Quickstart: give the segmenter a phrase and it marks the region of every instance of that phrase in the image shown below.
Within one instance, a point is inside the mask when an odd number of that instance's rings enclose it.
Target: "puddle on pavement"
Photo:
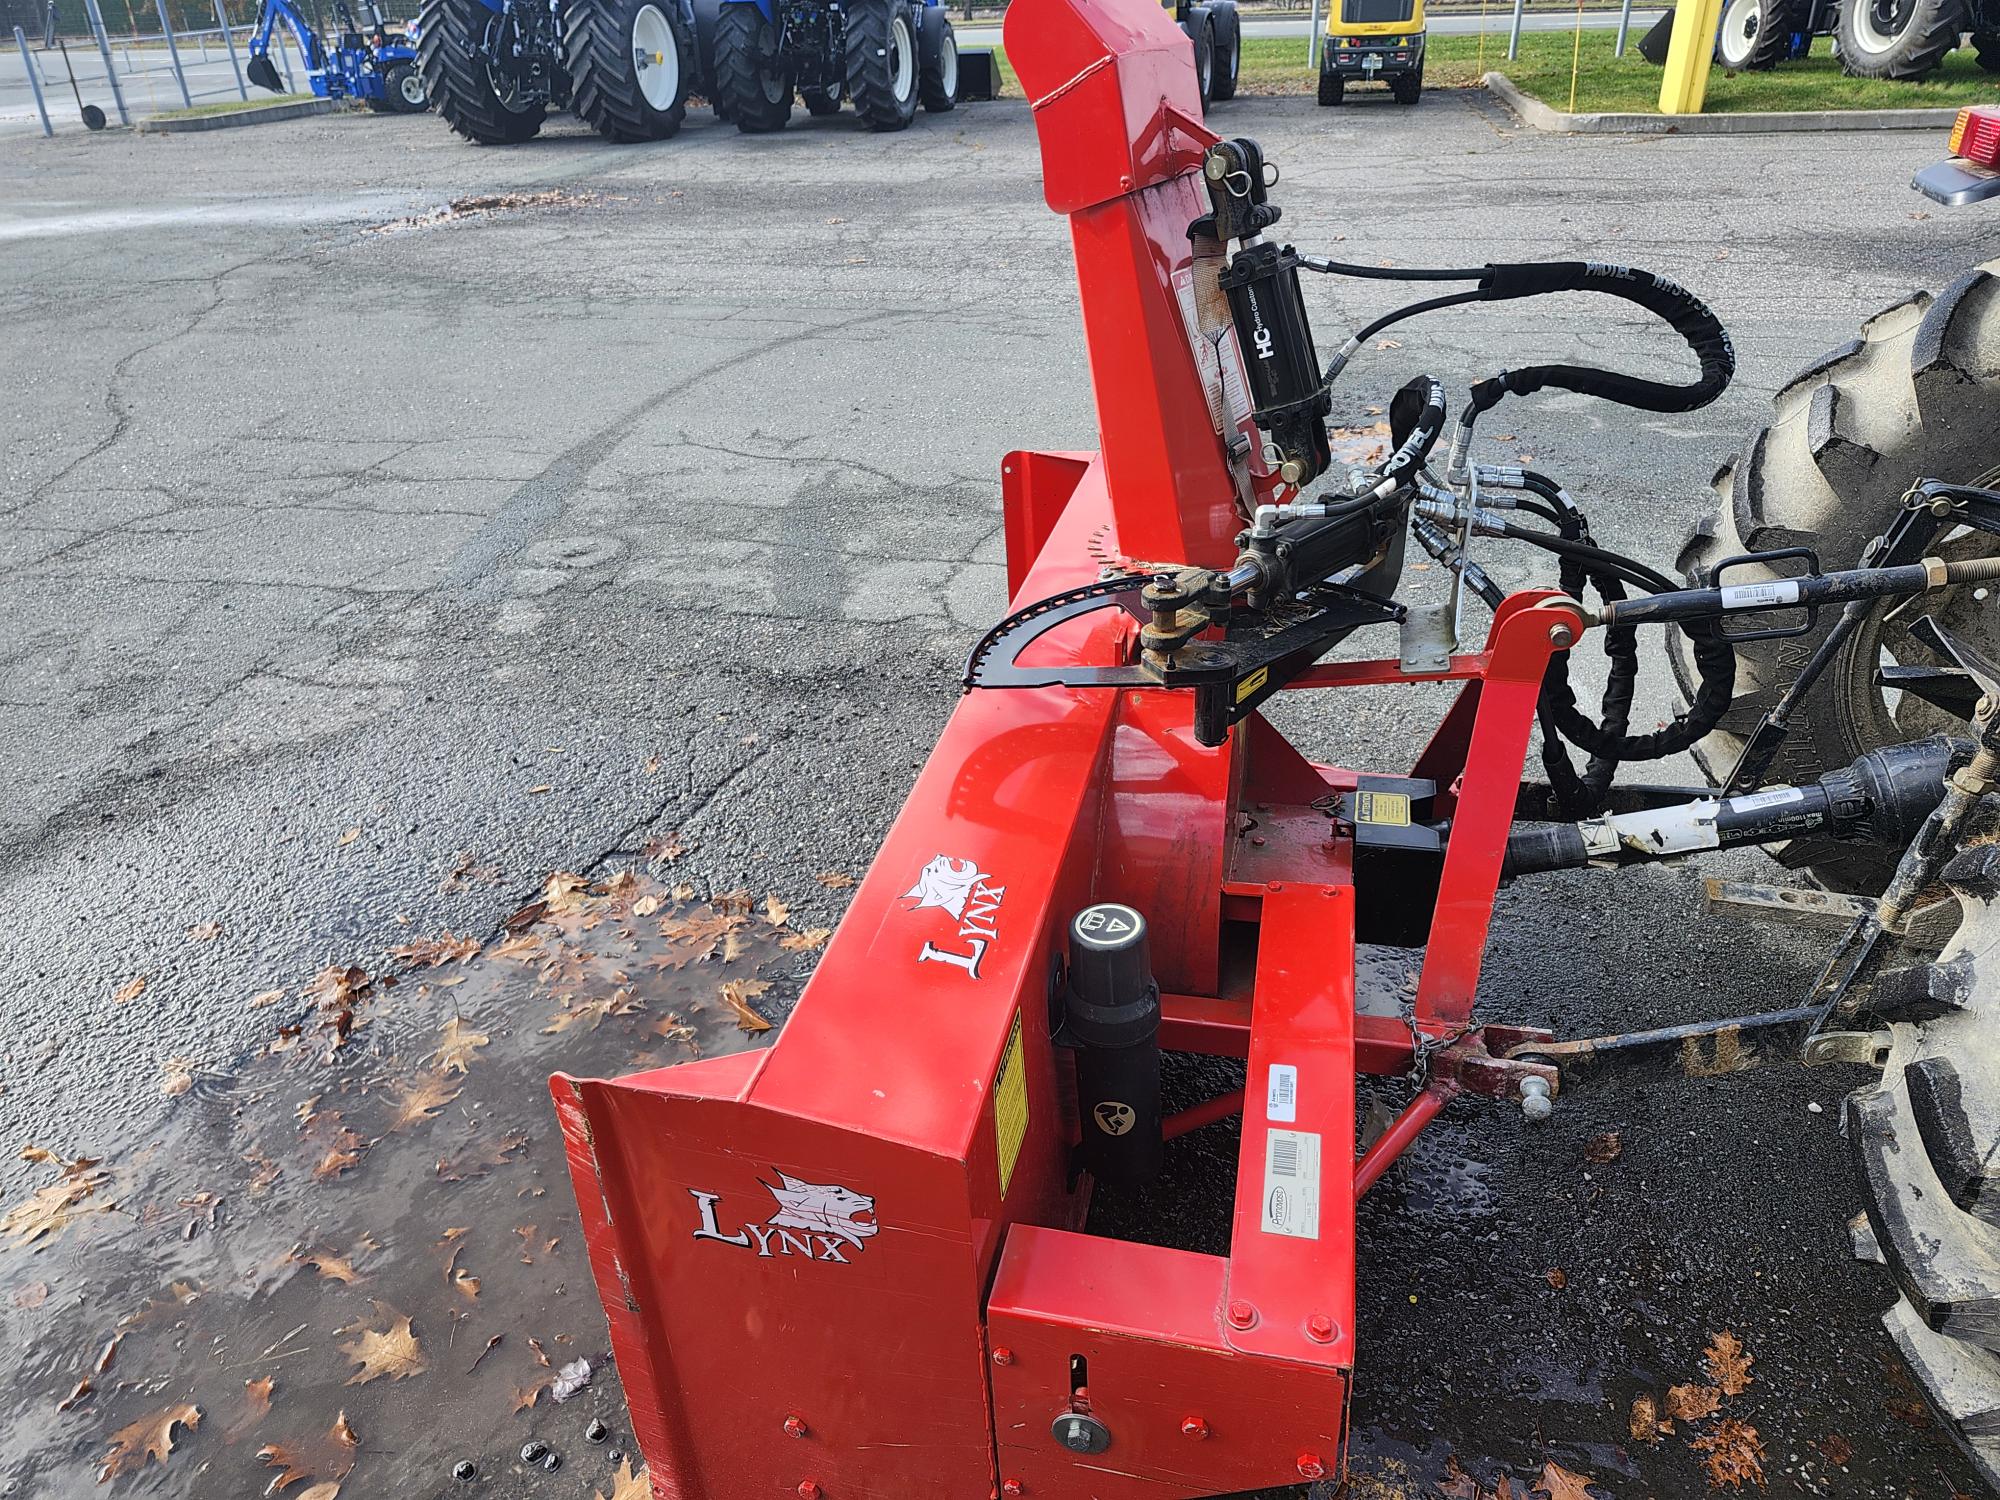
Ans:
[[[14,1232],[0,1251],[0,1322],[16,1361],[0,1448],[0,1492],[10,1496],[358,1496],[646,1494],[617,1486],[621,1458],[637,1468],[545,1081],[552,1068],[608,1076],[759,1045],[775,1033],[750,1033],[764,989],[775,999],[804,977],[827,933],[793,931],[782,908],[742,892],[701,903],[691,890],[628,874],[596,886],[562,875],[493,942],[413,941],[391,975],[333,969],[269,1006],[271,1044],[227,1076],[166,1070],[172,1112],[152,1139],[89,1143],[101,1162],[41,1160],[47,1186],[2,1221]],[[562,1461],[557,1471],[521,1462],[528,1442],[546,1442]],[[557,1381],[581,1376],[587,1360],[591,1382],[558,1404]],[[460,1462],[476,1465],[476,1482],[453,1480]]]

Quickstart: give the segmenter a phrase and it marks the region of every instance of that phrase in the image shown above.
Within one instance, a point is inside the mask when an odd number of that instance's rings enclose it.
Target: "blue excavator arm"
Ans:
[[[281,21],[290,27],[308,73],[322,73],[326,67],[326,56],[318,34],[288,0],[264,0],[258,28],[250,43],[251,63],[248,70],[251,81],[274,92],[284,92],[283,85],[269,56],[274,30]]]

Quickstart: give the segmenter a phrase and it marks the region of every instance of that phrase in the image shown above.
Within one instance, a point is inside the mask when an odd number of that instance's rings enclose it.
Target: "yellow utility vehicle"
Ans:
[[[1426,38],[1424,0],[1332,0],[1321,52],[1317,97],[1322,107],[1341,104],[1349,81],[1385,82],[1398,104],[1415,104],[1421,96]]]

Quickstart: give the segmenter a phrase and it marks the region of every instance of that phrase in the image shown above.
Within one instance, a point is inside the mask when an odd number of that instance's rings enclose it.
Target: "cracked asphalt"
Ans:
[[[604,872],[672,833],[707,886],[782,891],[805,922],[831,922],[841,903],[810,872],[866,860],[952,706],[964,648],[1004,608],[998,465],[1012,447],[1089,448],[1095,428],[1065,228],[1043,205],[1029,112],[1011,99],[871,137],[842,117],[751,140],[700,116],[675,143],[614,148],[563,121],[523,149],[475,150],[431,118],[336,116],[202,135],[9,138],[0,150],[0,996],[0,1140],[98,1156],[151,1137],[174,1108],[157,1084],[168,1057],[220,1070],[270,1036],[248,997],[444,929],[485,937],[556,868]],[[1974,1486],[1942,1436],[1897,1402],[1875,1313],[1890,1299],[1881,1273],[1843,1261],[1840,1226],[1856,1206],[1834,1125],[1841,1078],[1779,1073],[1577,1100],[1533,1138],[1515,1120],[1457,1105],[1364,1210],[1362,1369],[1355,1405],[1357,1485],[1421,1485],[1451,1452],[1482,1475],[1555,1457],[1625,1495],[1695,1493],[1694,1459],[1677,1446],[1626,1452],[1624,1410],[1641,1382],[1689,1379],[1708,1331],[1730,1325],[1758,1357],[1769,1493],[1946,1497]],[[1928,212],[1906,183],[1943,145],[1922,133],[1627,140],[1540,137],[1482,97],[1433,93],[1419,111],[1245,98],[1218,119],[1282,163],[1286,234],[1302,246],[1410,265],[1583,255],[1662,269],[1713,301],[1737,339],[1740,379],[1707,411],[1656,419],[1557,396],[1487,421],[1569,484],[1613,546],[1666,564],[1774,388],[1882,304],[1990,254],[1991,217]],[[1504,898],[1486,1003],[1513,1017],[1589,1029],[1759,1008],[1804,984],[1812,954],[1799,941],[1700,911],[1698,869],[1527,883]],[[1408,325],[1344,376],[1351,421],[1420,369],[1462,384],[1503,365],[1566,354],[1642,370],[1670,351],[1636,320],[1568,299],[1557,316],[1485,311]],[[1299,711],[1285,722],[1317,757],[1396,768],[1434,707],[1422,694]],[[1130,1213],[1122,1231],[1200,1244],[1212,1231],[1228,1131],[1206,1131],[1173,1158],[1185,1199]],[[1308,289],[1322,346],[1394,294],[1317,284]],[[451,198],[557,196],[427,222]],[[1585,1165],[1580,1143],[1622,1129],[1622,1164]],[[1527,557],[1486,556],[1503,585],[1546,576]],[[1657,659],[1640,712],[1669,711]],[[11,1203],[33,1175],[10,1160],[0,1182]],[[1742,857],[1708,869],[1770,878]]]

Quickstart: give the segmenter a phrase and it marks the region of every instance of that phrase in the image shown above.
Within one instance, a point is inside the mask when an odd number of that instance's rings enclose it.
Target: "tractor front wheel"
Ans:
[[[950,22],[940,5],[927,12],[924,28],[924,53],[919,80],[919,94],[924,108],[930,112],[947,112],[955,107],[958,87],[958,45]]]
[[[1792,28],[1790,0],[1726,0],[1716,42],[1716,59],[1727,71],[1769,71],[1789,55]],[[1854,4],[1868,0],[1852,0]]]
[[[1210,96],[1212,101],[1226,101],[1234,98],[1240,77],[1242,36],[1240,18],[1232,7],[1211,12],[1212,53]]]
[[[723,6],[716,20],[714,68],[718,111],[746,133],[766,133],[782,129],[790,118],[794,91],[792,78],[780,59],[778,30],[749,0],[733,0]]]
[[[1840,9],[1836,31],[1843,68],[1852,77],[1917,80],[1934,71],[1959,40],[1964,22],[1963,0],[1845,0]]]
[[[420,14],[418,62],[426,95],[454,131],[477,144],[517,144],[536,136],[547,114],[546,101],[513,99],[492,71],[493,48],[515,23],[478,0],[427,0]]]
[[[1190,24],[1194,27],[1190,34],[1193,46],[1200,103],[1204,114],[1214,98],[1215,54],[1214,34],[1204,14],[1198,16]]]
[[[1857,567],[1864,548],[1889,526],[1912,485],[1922,478],[1990,485],[2000,470],[2000,261],[1966,273],[1939,294],[1917,293],[1864,323],[1860,338],[1810,365],[1775,395],[1773,418],[1713,480],[1718,511],[1694,531],[1679,560],[1687,577],[1706,579],[1718,561],[1755,552],[1811,546],[1826,570]],[[1877,674],[1884,666],[1943,666],[1909,626],[1924,614],[1988,654],[2000,654],[2000,592],[1980,585],[1927,595],[1920,610],[1876,610],[1801,701],[1768,779],[1773,785],[1804,785],[1876,748],[1941,734],[1966,735],[1966,724],[1918,698],[1880,685]],[[1834,621],[1828,610],[1808,636],[1747,642],[1737,647],[1736,697],[1717,728],[1695,747],[1696,758],[1717,785],[1727,779],[1749,734],[1788,688]],[[1901,850],[1802,838],[1772,851],[1786,866],[1808,868],[1822,884],[1840,891],[1870,893],[1883,888]],[[1699,681],[1684,635],[1667,633],[1683,703]],[[1976,532],[1940,543],[1946,558],[1991,554],[1997,539]],[[1730,582],[1747,585],[1776,574],[1744,566],[1730,571]]]
[[[905,129],[914,117],[918,100],[918,55],[916,26],[909,0],[860,0],[848,10],[845,45],[847,92],[860,118],[873,130],[885,132]]]
[[[405,113],[420,113],[429,109],[430,103],[421,74],[413,63],[403,62],[392,65],[384,78],[386,107],[390,112]]]
[[[572,79],[572,111],[608,140],[624,143],[665,139],[677,134],[686,116],[689,79],[696,53],[693,33],[673,0],[581,0],[564,8],[565,54]]]
[[[1399,75],[1390,83],[1391,95],[1397,103],[1407,106],[1416,104],[1422,95],[1423,76],[1421,71]]]

